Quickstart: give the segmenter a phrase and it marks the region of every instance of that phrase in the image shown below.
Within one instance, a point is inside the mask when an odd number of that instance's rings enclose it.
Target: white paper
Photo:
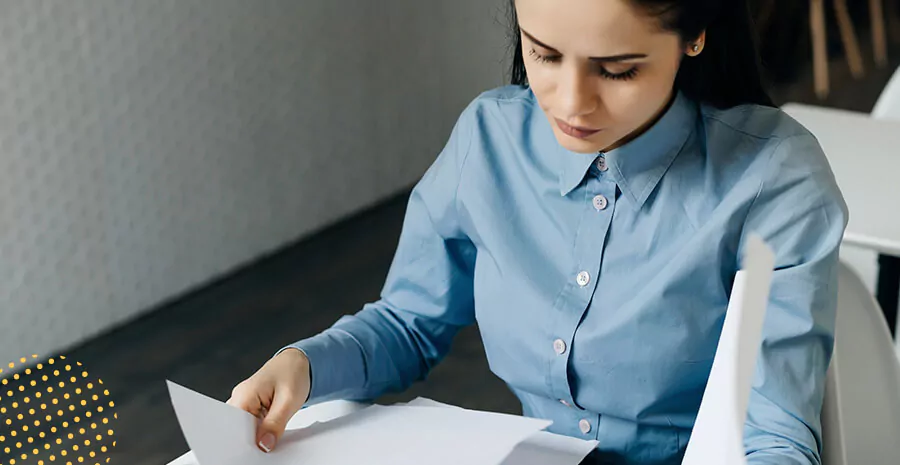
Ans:
[[[737,273],[710,375],[682,465],[706,465],[711,464],[746,465],[743,434],[750,393],[760,345],[762,330],[769,294],[774,265],[774,254],[759,237],[754,235],[749,237],[743,256],[744,268]]]
[[[287,423],[286,430],[296,429],[309,426],[315,423],[329,421],[355,412],[364,409],[372,404],[343,400],[334,400],[330,401],[306,406],[297,412]]]
[[[518,444],[502,463],[502,465],[577,465],[598,445],[598,441],[594,440],[589,441],[569,436],[555,434],[544,431],[539,431]],[[406,405],[456,408],[460,408],[455,406],[420,397],[411,401]]]
[[[184,436],[198,463],[202,465],[257,464],[262,458],[263,453],[255,444],[256,427],[259,420],[249,413],[193,391],[167,380],[167,384],[173,406]]]
[[[306,427],[318,422],[324,422],[363,409],[371,404],[343,400],[334,400],[330,401],[306,406],[296,413],[289,421],[286,428],[288,430]],[[171,462],[167,465],[198,465],[196,457],[193,451],[189,451]],[[176,385],[180,390],[182,387]]]
[[[394,465],[419,465],[424,462],[437,465],[480,464],[499,465],[520,442],[549,425],[550,421],[493,413],[467,410],[409,406],[371,406],[326,422],[318,422],[306,427],[286,431],[274,451],[265,455],[254,443],[257,418],[246,412],[168,381],[172,403],[186,439],[200,465],[356,465],[360,463]]]

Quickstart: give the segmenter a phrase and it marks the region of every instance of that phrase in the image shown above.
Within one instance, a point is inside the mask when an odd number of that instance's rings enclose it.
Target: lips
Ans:
[[[583,139],[591,136],[601,131],[601,129],[596,129],[573,126],[568,124],[561,120],[557,118],[556,121],[557,125],[563,133],[576,138]]]

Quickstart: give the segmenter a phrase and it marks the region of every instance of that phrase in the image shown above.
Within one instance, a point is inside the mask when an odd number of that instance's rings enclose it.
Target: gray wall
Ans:
[[[357,210],[367,207],[415,182],[439,151],[461,109],[481,91],[504,83],[506,38],[504,0],[327,0],[0,0],[0,221],[0,364],[27,354],[51,355]]]

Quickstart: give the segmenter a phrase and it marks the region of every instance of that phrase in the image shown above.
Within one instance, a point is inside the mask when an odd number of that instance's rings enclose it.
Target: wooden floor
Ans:
[[[361,305],[376,298],[385,277],[400,230],[406,197],[405,193],[372,210],[337,225],[225,279],[70,351],[67,355],[89,367],[113,389],[118,406],[118,442],[110,463],[137,465],[163,465],[188,450],[169,402],[164,380],[168,379],[225,401],[233,385],[250,375],[281,346],[323,330],[343,314],[355,312]],[[458,338],[449,356],[428,379],[405,394],[381,399],[387,403],[420,395],[472,408],[518,413],[520,407],[504,385],[488,371],[476,328],[469,328]],[[832,63],[832,94],[826,102],[814,101],[809,71],[795,84],[773,92],[779,104],[789,100],[814,103],[868,112],[890,74],[890,70],[872,70],[864,81],[852,81],[843,61]],[[890,69],[896,68],[900,62],[895,58]]]

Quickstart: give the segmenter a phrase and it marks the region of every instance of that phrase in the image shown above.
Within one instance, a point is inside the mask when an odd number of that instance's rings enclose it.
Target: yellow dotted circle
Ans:
[[[93,465],[110,462],[109,453],[115,446],[113,422],[117,419],[114,402],[102,379],[91,379],[90,371],[79,362],[67,360],[64,355],[39,361],[36,354],[7,364],[9,370],[0,367],[0,382],[4,387],[0,394],[0,465],[38,465],[86,463]],[[56,406],[48,410],[48,405]]]

